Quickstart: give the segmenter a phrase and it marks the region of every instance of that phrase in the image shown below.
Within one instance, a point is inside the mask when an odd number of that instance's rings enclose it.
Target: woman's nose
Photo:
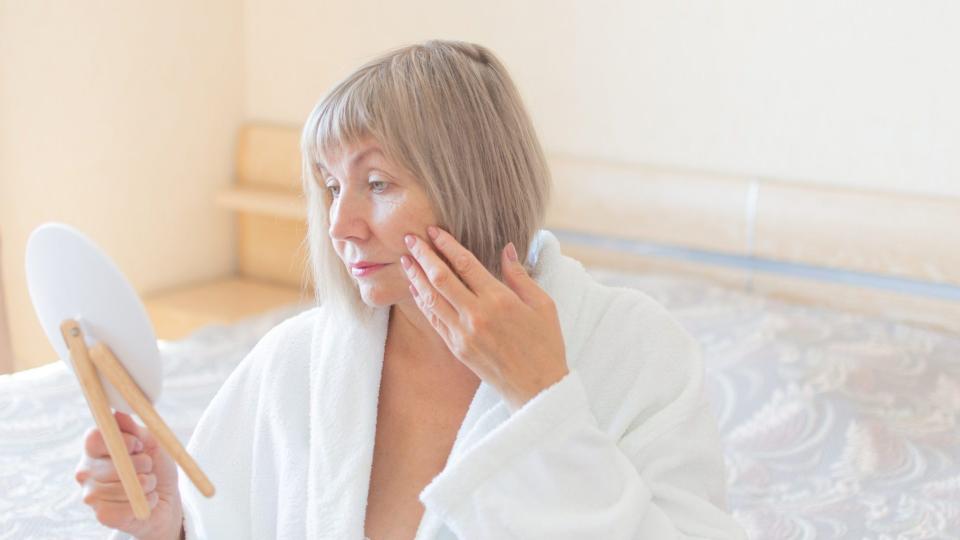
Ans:
[[[364,214],[363,201],[358,197],[353,197],[348,194],[342,194],[333,201],[330,212],[330,220],[329,233],[332,239],[343,240],[351,238],[364,238],[367,228]]]

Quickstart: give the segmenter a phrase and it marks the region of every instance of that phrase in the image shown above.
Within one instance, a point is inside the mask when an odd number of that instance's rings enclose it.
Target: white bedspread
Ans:
[[[854,538],[960,538],[960,371],[960,337],[879,319],[777,302],[690,280],[594,271],[604,282],[639,287],[665,305],[703,344],[710,396],[719,419],[729,471],[729,503],[735,516],[755,539]],[[80,456],[82,435],[93,423],[74,377],[60,362],[0,378],[0,539],[49,538],[105,538],[108,533],[80,500],[80,491],[71,474]],[[182,341],[161,343],[166,383],[157,408],[181,439],[186,442],[199,415],[224,379],[265,331],[297,311],[286,308],[232,326],[207,328]]]

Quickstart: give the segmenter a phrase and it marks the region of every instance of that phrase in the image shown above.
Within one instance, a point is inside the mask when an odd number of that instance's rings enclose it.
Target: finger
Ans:
[[[420,266],[429,281],[454,307],[458,311],[470,307],[477,297],[446,262],[433,249],[428,242],[413,234],[408,234],[404,239],[414,259]]]
[[[86,454],[92,458],[104,458],[110,455],[101,431],[96,428],[91,428],[87,433],[84,443],[84,450]],[[142,442],[135,435],[121,431],[121,437],[129,454],[137,453],[142,451],[144,447]]]
[[[427,318],[435,316],[447,326],[453,326],[459,322],[459,314],[443,295],[439,293],[429,280],[423,270],[416,261],[405,255],[401,259],[401,263],[404,267],[411,285],[411,291],[418,306]]]
[[[86,472],[88,477],[100,482],[112,482],[119,481],[119,475],[114,462],[108,458],[91,460]],[[151,473],[153,470],[153,459],[147,454],[141,453],[130,456],[136,473]]]
[[[409,234],[404,237],[411,254],[422,270],[428,280],[454,307],[458,312],[465,308],[469,308],[475,300],[476,296],[461,279],[433,249],[428,242],[415,235]]]
[[[436,313],[428,310],[422,306],[419,300],[416,301],[418,307],[438,334],[449,344],[450,329],[440,318]],[[412,283],[409,287],[413,295],[417,298],[417,293]]]
[[[523,265],[519,261],[515,247],[511,241],[503,250],[501,254],[501,263],[503,270],[504,283],[526,304],[535,308],[543,307],[549,298],[539,285],[527,272]]]
[[[427,230],[433,244],[437,249],[450,263],[454,272],[460,277],[469,289],[477,295],[490,289],[500,287],[500,283],[483,265],[476,256],[461,244],[449,233],[437,227],[429,226]]]
[[[121,482],[117,481],[111,482],[104,482],[92,481],[87,483],[83,492],[83,499],[84,504],[93,504],[98,501],[103,502],[129,502],[130,499]],[[137,478],[145,494],[149,494],[155,490],[157,485],[157,477],[153,474],[138,474]]]
[[[149,437],[149,432],[147,428],[139,424],[134,418],[127,414],[120,411],[115,411],[114,415],[121,431],[132,434],[145,443]]]
[[[132,510],[130,501],[121,502],[105,501],[101,501],[96,503],[95,511],[97,520],[102,524],[108,527],[115,528],[122,528],[130,525],[132,516]],[[147,501],[150,508],[154,508],[157,504],[159,500],[159,494],[155,491],[147,495]]]

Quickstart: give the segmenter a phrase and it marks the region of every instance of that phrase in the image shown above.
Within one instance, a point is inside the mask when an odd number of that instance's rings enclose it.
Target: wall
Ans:
[[[432,37],[468,39],[490,46],[507,63],[523,93],[547,150],[631,162],[675,165],[714,172],[758,175],[783,179],[895,191],[960,196],[960,62],[959,3],[948,0],[863,2],[740,0],[732,2],[668,1],[553,0],[454,2],[440,0],[319,2],[303,0],[245,0],[246,113],[251,118],[300,124],[323,91],[365,59],[394,46]]]
[[[960,197],[960,67],[958,62],[960,5],[950,0],[857,2],[742,0],[736,2],[527,0],[522,2],[281,0],[130,2],[118,0],[93,2],[0,0],[0,257],[19,369],[52,359],[26,293],[22,261],[27,233],[44,220],[55,219],[79,226],[108,250],[141,293],[224,274],[234,267],[229,215],[212,207],[212,193],[231,181],[234,135],[243,119],[299,125],[325,89],[366,59],[394,46],[433,37],[471,40],[491,46],[512,70],[548,152],[889,191]]]
[[[231,182],[234,137],[242,118],[242,5],[233,1],[100,2],[0,0],[0,228],[3,272],[17,370],[56,359],[36,319],[26,288],[23,264],[27,236],[34,227],[47,220],[61,221],[79,227],[110,254],[138,291],[145,292],[229,273],[234,266],[230,214],[212,207],[213,192]]]

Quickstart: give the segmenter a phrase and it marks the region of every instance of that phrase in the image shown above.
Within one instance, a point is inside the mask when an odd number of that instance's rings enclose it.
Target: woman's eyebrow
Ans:
[[[351,159],[347,169],[350,170],[356,168],[361,161],[365,158],[376,154],[383,155],[383,153],[381,149],[377,147],[373,147],[365,150]],[[333,176],[324,166],[322,162],[318,162],[317,165],[319,169],[323,174],[323,176]]]
[[[351,160],[349,167],[352,168],[356,167],[364,158],[370,155],[377,153],[382,155],[382,151],[377,147],[371,147],[362,152]]]

